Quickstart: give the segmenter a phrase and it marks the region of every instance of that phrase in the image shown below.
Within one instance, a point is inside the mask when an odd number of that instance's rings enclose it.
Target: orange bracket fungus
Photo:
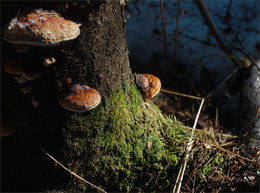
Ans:
[[[48,11],[40,9],[37,9],[32,12],[22,16],[18,18],[17,17],[13,18],[9,24],[3,29],[3,38],[14,45],[17,52],[27,52],[31,46],[51,46],[56,45],[61,42],[74,39],[80,34],[80,27],[79,29],[80,24],[77,24],[69,20],[67,20],[62,17],[57,13],[53,11]]]
[[[161,88],[161,84],[160,79],[153,75],[147,74],[135,74],[135,80],[138,87],[140,89],[144,99],[150,99],[154,97],[159,93]]]
[[[65,97],[60,99],[60,104],[66,109],[70,111],[77,112],[84,112],[92,109],[99,105],[100,101],[101,101],[101,97],[98,91],[89,87],[85,85],[76,84],[70,87],[70,93]]]
[[[5,63],[4,68],[4,70],[9,73],[12,74],[22,74],[23,72],[23,70],[21,60],[16,60],[10,59]]]
[[[47,57],[49,58],[46,58],[42,61],[45,67],[46,67],[56,62],[55,58],[51,57]]]
[[[69,77],[67,78],[66,79],[66,83],[68,87],[71,85],[72,81],[73,80]]]

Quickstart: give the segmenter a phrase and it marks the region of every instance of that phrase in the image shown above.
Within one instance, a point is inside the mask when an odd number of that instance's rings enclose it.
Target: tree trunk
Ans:
[[[22,172],[23,165],[17,167],[19,171],[30,178],[37,178],[30,182],[21,176],[15,177],[20,183],[18,190],[11,184],[5,189],[11,191],[41,191],[52,188],[68,187],[63,180],[53,179],[61,186],[56,186],[48,182],[43,186],[39,187],[35,185],[40,181],[47,181],[50,174],[46,174],[44,169],[38,169],[44,167],[55,176],[60,176],[61,171],[52,172],[43,155],[39,153],[38,144],[52,154],[60,153],[59,159],[74,172],[98,186],[110,191],[170,191],[171,183],[175,176],[175,167],[180,159],[181,151],[173,148],[171,154],[167,153],[166,148],[167,144],[174,142],[167,140],[176,135],[169,128],[156,107],[152,104],[148,105],[144,103],[141,95],[134,84],[129,64],[125,30],[119,1],[113,0],[104,1],[62,2],[12,2],[4,2],[2,8],[5,16],[2,20],[2,24],[16,16],[19,9],[38,8],[57,10],[65,18],[81,24],[81,34],[77,39],[69,41],[57,46],[46,48],[35,47],[25,54],[17,54],[9,43],[2,40],[2,48],[3,52],[2,65],[10,58],[22,60],[22,65],[25,71],[42,73],[42,77],[18,85],[13,76],[3,71],[2,91],[4,91],[2,99],[2,111],[15,128],[15,138],[28,149],[9,154],[4,150],[5,160],[15,159],[29,167]],[[85,113],[72,113],[62,108],[59,104],[59,97],[68,89],[66,78],[71,78],[73,83],[81,83],[97,90],[102,96],[102,103],[93,110]],[[96,190],[75,178],[72,178],[68,190]],[[48,67],[44,67],[41,61],[47,56],[56,58],[56,62]],[[12,181],[16,173],[5,169],[3,173],[8,173],[5,179]],[[19,91],[23,88],[29,88],[28,95]],[[33,107],[32,101],[37,101],[40,105]],[[23,154],[28,154],[24,159]]]
[[[129,65],[128,54],[124,24],[121,14],[121,9],[119,1],[99,1],[89,5],[82,3],[73,2],[70,6],[74,5],[77,9],[64,9],[71,15],[75,15],[75,21],[82,23],[81,30],[81,34],[78,39],[74,41],[73,46],[66,47],[62,50],[65,55],[62,67],[60,71],[60,75],[62,78],[71,77],[74,82],[79,82],[88,84],[89,86],[98,90],[104,98],[110,96],[114,90],[119,88],[120,85],[126,84],[130,83],[131,70]]]

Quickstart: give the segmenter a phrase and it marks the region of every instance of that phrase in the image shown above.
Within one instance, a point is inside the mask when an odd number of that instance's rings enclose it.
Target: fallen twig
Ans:
[[[70,173],[84,182],[88,184],[102,192],[106,193],[106,191],[105,191],[91,183],[87,181],[81,177],[77,175],[77,174],[73,172],[68,169],[62,164],[53,157],[42,148],[43,147],[38,146],[43,152],[58,164],[63,168]]]

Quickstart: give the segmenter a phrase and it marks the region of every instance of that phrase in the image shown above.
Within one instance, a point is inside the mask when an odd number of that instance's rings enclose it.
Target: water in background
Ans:
[[[181,18],[179,26],[178,45],[174,64],[174,57],[175,33],[177,18],[177,1],[169,0],[163,0],[164,9],[168,57],[168,65],[172,67],[173,64],[185,66],[185,78],[189,78],[198,82],[200,81],[202,71],[200,58],[212,54],[225,54],[219,47],[215,39],[211,34],[201,15],[197,6],[193,1],[180,1],[180,10],[185,10]],[[130,59],[135,62],[131,64],[134,69],[149,69],[145,65],[152,66],[155,62],[158,69],[165,72],[166,68],[164,60],[164,47],[161,8],[159,0],[149,1],[141,1],[137,3],[133,0],[127,5],[133,12],[127,22],[127,39]],[[251,55],[255,60],[259,60],[260,30],[260,1],[256,0],[227,1],[205,0],[207,6],[217,29],[219,35],[226,45],[233,47],[240,48]],[[243,119],[243,113],[249,113],[245,111],[248,105],[245,101],[251,96],[245,96],[245,93],[258,93],[254,99],[250,100],[250,105],[255,107],[250,110],[251,124],[254,120],[252,114],[256,115],[258,107],[260,103],[260,88],[255,86],[251,92],[245,91],[250,88],[244,88],[245,92],[235,92],[228,100],[224,101],[219,105],[220,113],[227,121],[235,123],[236,119],[232,120],[234,117]],[[208,57],[203,60],[203,64],[207,73],[208,77],[215,87],[221,83],[236,68],[230,59],[222,57]],[[233,55],[238,56],[245,57],[241,52],[233,51]],[[237,88],[243,90],[242,83]],[[252,80],[255,81],[260,81],[259,77]],[[248,127],[248,125],[244,126],[241,122],[241,127]],[[247,74],[254,73],[248,70]],[[130,13],[126,11],[126,17]],[[160,75],[158,70],[154,72]],[[241,109],[241,103],[245,105]],[[258,77],[256,73],[253,77]],[[256,128],[259,132],[260,129]]]
[[[257,45],[259,46],[260,5],[258,0],[252,0],[230,1],[222,1],[206,0],[205,2],[210,12],[212,18],[215,23],[219,35],[226,44],[231,47],[237,47],[241,48],[250,54],[255,59],[259,59],[259,50],[257,50]],[[164,56],[164,49],[161,12],[159,0],[141,1],[136,4],[135,0],[130,2],[127,6],[131,9],[135,8],[127,23],[127,35],[128,47],[130,54],[130,58],[134,58],[143,62],[149,62],[155,54],[160,56]],[[223,51],[218,48],[216,40],[210,33],[195,3],[190,1],[181,1],[180,9],[185,11],[181,18],[179,28],[178,44],[176,60],[188,66],[194,78],[198,78],[201,65],[199,61],[200,57],[212,54],[223,54]],[[169,64],[173,63],[173,58],[177,12],[177,1],[169,0],[163,0],[165,20],[166,34]],[[216,84],[223,80],[223,78],[230,74],[233,70],[233,66],[228,58],[215,57],[204,59],[205,66],[209,71],[214,73],[214,81]],[[162,59],[157,61],[161,68],[165,68],[164,57],[160,57]],[[244,56],[238,52],[233,52],[237,56]],[[129,12],[125,12],[127,17]]]

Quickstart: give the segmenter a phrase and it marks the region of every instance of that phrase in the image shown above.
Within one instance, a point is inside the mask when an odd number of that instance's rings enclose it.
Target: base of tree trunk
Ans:
[[[92,183],[108,191],[169,191],[172,187],[173,181],[177,174],[176,166],[181,158],[182,151],[174,147],[179,145],[183,139],[183,135],[176,135],[176,133],[181,133],[181,131],[170,127],[160,113],[157,107],[153,104],[144,102],[140,93],[132,83],[129,88],[125,87],[115,91],[107,104],[102,104],[92,111],[84,114],[73,114],[68,121],[68,130],[66,135],[67,147],[64,151],[66,156],[66,161],[72,164],[70,168],[76,173]],[[94,189],[78,179],[73,177],[69,191],[78,190],[93,191]]]

